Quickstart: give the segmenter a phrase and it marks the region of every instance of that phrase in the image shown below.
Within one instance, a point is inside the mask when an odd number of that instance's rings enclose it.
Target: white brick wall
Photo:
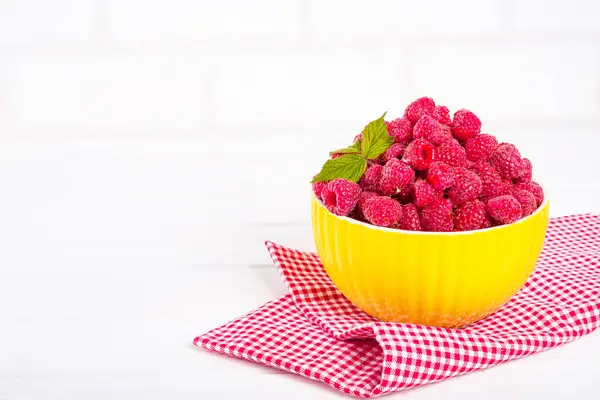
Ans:
[[[484,129],[518,145],[534,162],[537,174],[552,191],[554,214],[594,210],[600,160],[593,149],[600,144],[600,7],[596,1],[541,0],[373,1],[311,0],[274,1],[110,0],[0,0],[0,221],[0,239],[2,257],[18,260],[26,251],[27,237],[49,256],[67,261],[106,258],[116,248],[130,260],[162,259],[204,264],[260,263],[266,260],[261,241],[274,238],[306,249],[312,242],[307,211],[308,179],[316,172],[330,148],[346,145],[365,123],[387,109],[391,116],[399,115],[407,102],[418,96],[429,95],[452,108],[470,107],[483,118]]]

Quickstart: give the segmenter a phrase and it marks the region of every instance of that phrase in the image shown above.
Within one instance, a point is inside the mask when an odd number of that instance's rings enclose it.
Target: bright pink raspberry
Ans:
[[[405,149],[404,145],[400,143],[394,143],[379,157],[381,162],[384,164],[388,162],[390,160],[396,158],[401,158],[404,153]]]
[[[517,199],[511,195],[502,195],[488,200],[487,205],[487,209],[489,216],[493,218],[496,221],[502,224],[510,224],[516,221],[521,217],[522,211],[521,205]]]
[[[404,117],[408,119],[414,125],[423,115],[427,115],[431,116],[434,115],[435,109],[435,104],[434,100],[428,97],[423,97],[414,101],[408,105],[405,111]]]
[[[383,168],[379,186],[382,193],[388,195],[395,195],[405,186],[414,181],[415,173],[411,167],[399,159],[394,158],[387,162]]]
[[[364,221],[365,219],[363,211],[364,207],[364,204],[367,199],[378,195],[377,193],[369,191],[363,191],[359,197],[355,210],[355,215],[358,220]]]
[[[526,190],[522,189],[514,189],[511,194],[518,200],[521,205],[522,209],[522,217],[530,215],[536,210],[537,206],[536,200],[533,194]]]
[[[329,182],[323,189],[321,193],[322,199],[325,206],[329,211],[337,215],[345,216],[349,214],[356,205],[362,191],[360,187],[357,183],[351,182],[344,179],[336,179]]]
[[[362,210],[367,221],[377,226],[390,227],[398,223],[402,218],[402,209],[400,203],[390,197],[384,196],[374,196],[366,199]]]
[[[475,199],[476,200],[466,201],[457,207],[454,212],[454,226],[457,231],[466,231],[480,229],[486,221],[486,217],[487,217],[485,204],[479,200]]]
[[[422,138],[435,145],[441,144],[452,137],[447,130],[442,129],[441,125],[434,119],[430,116],[424,114],[415,125],[413,129],[413,136],[415,139]]]
[[[436,162],[431,162],[428,172],[427,176],[427,180],[431,185],[434,189],[442,191],[450,187],[454,184],[455,175],[454,170],[451,166],[443,162]]]
[[[386,123],[389,135],[393,137],[395,143],[400,143],[406,145],[412,140],[413,136],[413,129],[412,124],[407,118],[403,117]]]
[[[447,125],[451,123],[451,118],[449,113],[449,109],[445,106],[437,106],[434,111],[433,118],[441,124]]]
[[[502,179],[499,173],[489,162],[485,161],[481,161],[474,164],[471,168],[474,172],[478,174],[482,181],[482,196],[486,196],[495,197],[501,194],[503,190],[503,184]]]
[[[434,161],[440,161],[454,167],[463,167],[466,163],[466,155],[465,150],[457,141],[453,140],[449,140],[439,145],[435,150],[435,157]]]
[[[532,164],[530,160],[526,158],[525,157],[522,161],[522,171],[520,176],[514,179],[514,183],[518,183],[527,182],[532,180],[532,171],[533,169]]]
[[[544,194],[543,190],[540,185],[532,181],[527,182],[519,183],[514,186],[515,189],[523,189],[528,191],[533,194],[536,200],[536,206],[539,207],[542,203],[544,199]]]
[[[315,182],[313,183],[312,184],[312,188],[314,193],[317,198],[317,199],[321,200],[321,194],[323,189],[327,184],[327,182]]]
[[[438,201],[422,210],[420,215],[421,219],[421,225],[425,231],[448,232],[453,230],[454,226],[452,208],[452,204],[446,199]]]
[[[421,224],[417,208],[414,204],[413,203],[402,205],[403,217],[399,224],[399,229],[414,231],[423,231]]]
[[[373,191],[375,192],[379,191],[379,184],[383,170],[383,166],[378,164],[371,164],[366,170],[361,178],[359,182],[360,187],[365,191]]]
[[[477,116],[472,112],[466,109],[462,109],[455,112],[453,120],[451,126],[454,137],[462,141],[466,141],[472,137],[480,133],[481,127],[481,122]]]
[[[405,186],[393,197],[397,200],[402,204],[412,203],[414,200],[414,185],[415,184],[411,183]]]
[[[443,192],[435,190],[427,181],[423,180],[417,180],[414,185],[414,204],[420,209],[430,205],[439,199],[443,198]]]
[[[435,147],[427,141],[423,139],[415,139],[407,146],[404,153],[403,160],[414,169],[420,171],[428,169],[431,162],[434,157]]]
[[[479,176],[475,173],[463,167],[455,168],[455,180],[453,186],[448,191],[448,196],[454,205],[459,205],[466,201],[475,199],[481,194],[482,186],[482,182]]]
[[[507,143],[501,143],[495,150],[492,155],[490,161],[499,172],[503,178],[512,179],[517,177],[523,172],[523,162],[520,153],[514,145]]]
[[[498,143],[495,137],[491,135],[487,134],[482,134],[474,137],[466,141],[465,145],[466,155],[468,159],[474,162],[485,160],[489,159],[496,148]]]

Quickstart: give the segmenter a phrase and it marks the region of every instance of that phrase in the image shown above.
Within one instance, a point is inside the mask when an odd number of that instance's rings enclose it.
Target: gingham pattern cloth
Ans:
[[[522,290],[497,312],[485,319],[462,329],[448,329],[406,324],[380,322],[367,315],[352,304],[337,290],[326,274],[317,255],[294,250],[267,241],[267,247],[290,293],[252,312],[196,338],[193,343],[198,347],[272,366],[322,382],[350,395],[369,398],[434,382],[491,366],[564,344],[591,332],[600,325],[600,216],[585,214],[551,219],[542,253],[534,272]]]

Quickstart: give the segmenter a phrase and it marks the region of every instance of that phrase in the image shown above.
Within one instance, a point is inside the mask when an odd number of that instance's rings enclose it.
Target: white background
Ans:
[[[533,162],[535,175],[549,190],[553,216],[600,210],[600,3],[593,0],[456,0],[452,1],[232,0],[207,1],[177,0],[0,0],[0,399],[121,397],[168,398],[235,398],[235,393],[259,391],[278,397],[336,396],[332,391],[278,372],[195,351],[188,346],[194,336],[284,293],[262,245],[266,239],[302,249],[313,249],[308,213],[309,182],[332,149],[347,145],[365,124],[387,110],[389,116],[400,116],[408,102],[425,94],[455,110],[465,106],[480,115],[484,131],[516,144]],[[485,372],[398,396],[420,398],[482,395],[503,398],[563,397],[598,398],[600,393],[583,367],[599,369],[600,364],[584,364],[600,347],[594,335],[570,346]]]

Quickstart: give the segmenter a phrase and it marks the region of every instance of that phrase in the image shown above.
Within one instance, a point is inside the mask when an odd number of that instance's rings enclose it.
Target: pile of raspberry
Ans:
[[[442,232],[475,230],[512,223],[533,213],[543,203],[544,195],[542,188],[532,180],[532,164],[527,158],[523,158],[514,144],[499,143],[493,135],[481,133],[481,121],[473,112],[463,109],[456,111],[451,119],[448,107],[436,105],[433,99],[424,96],[409,104],[402,117],[386,123],[389,134],[395,141],[378,159],[368,160],[367,168],[358,183],[342,179],[313,183],[313,191],[330,212],[379,226],[405,230]],[[363,139],[359,134],[354,141]]]

